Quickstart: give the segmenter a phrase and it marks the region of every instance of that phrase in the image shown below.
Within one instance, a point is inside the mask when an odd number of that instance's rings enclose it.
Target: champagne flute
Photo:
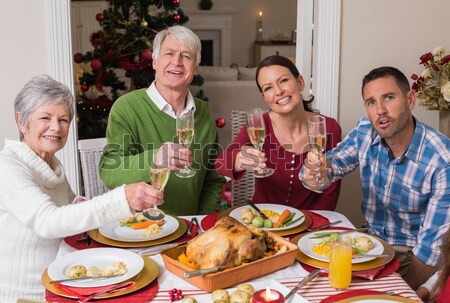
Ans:
[[[265,125],[263,115],[263,110],[259,108],[256,108],[251,110],[246,113],[247,121],[247,132],[250,139],[253,145],[258,151],[262,151],[262,147],[264,143],[265,137]],[[274,170],[266,167],[261,169],[256,169],[254,172],[254,176],[258,178],[262,178],[267,177],[273,174]]]
[[[326,143],[326,122],[325,117],[318,115],[314,115],[308,119],[307,124],[308,140],[310,151],[314,153],[318,157],[324,152]],[[322,185],[324,181],[324,178],[318,170],[313,181],[317,184]],[[316,169],[320,168],[322,165],[314,167],[310,164],[308,168]],[[305,159],[305,164],[309,164],[306,161]]]
[[[190,148],[194,137],[194,110],[188,110],[177,114],[176,122],[177,134],[179,144],[186,148]],[[196,174],[195,170],[191,169],[187,164],[183,169],[175,172],[176,176],[183,178],[191,178]]]
[[[162,191],[166,185],[168,181],[170,174],[170,169],[168,161],[161,153],[158,153],[158,149],[152,150],[152,156],[150,168],[150,183],[156,190]],[[151,221],[158,221],[162,220],[165,216],[164,212],[160,209],[158,209],[157,205],[153,205],[152,208],[143,211],[143,216],[147,219]]]

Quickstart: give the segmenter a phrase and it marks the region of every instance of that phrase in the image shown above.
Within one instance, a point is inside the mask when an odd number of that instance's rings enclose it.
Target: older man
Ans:
[[[217,153],[217,129],[208,103],[193,97],[188,89],[200,60],[201,43],[198,37],[190,30],[181,26],[174,26],[157,33],[153,45],[153,66],[156,72],[155,80],[149,88],[136,90],[122,96],[115,102],[111,110],[107,130],[107,146],[100,162],[100,175],[105,185],[111,188],[133,182],[150,180],[149,164],[152,159],[152,149],[159,149],[169,163],[172,170],[179,170],[188,165],[197,172],[194,177],[182,179],[172,173],[165,188],[164,201],[160,208],[170,214],[183,215],[206,214],[218,210],[224,178],[216,174],[214,167],[214,158]],[[176,114],[188,110],[195,111],[195,134],[191,149],[183,147],[177,143],[176,130]]]

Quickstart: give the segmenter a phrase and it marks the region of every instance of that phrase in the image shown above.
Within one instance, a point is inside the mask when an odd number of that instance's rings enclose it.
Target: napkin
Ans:
[[[325,217],[319,214],[306,210],[300,210],[303,211],[301,212],[310,216],[312,220],[312,223],[310,227],[308,228],[313,229],[322,226],[331,222]],[[336,228],[334,227],[329,227],[332,228]]]
[[[339,293],[328,297],[320,301],[320,303],[329,303],[338,302],[347,298],[366,295],[376,295],[385,294],[385,293],[368,289],[360,289],[356,290],[351,290]]]
[[[218,219],[218,217],[221,212],[215,212],[207,215],[201,220],[200,224],[204,230],[208,230],[208,229],[212,228]]]
[[[352,274],[353,277],[357,277],[372,280],[384,277],[389,275],[396,271],[399,267],[399,261],[394,257],[390,262],[382,266],[367,270],[355,271]]]
[[[91,240],[89,246],[87,246],[85,245],[85,241],[80,241],[76,240],[79,239],[81,235],[82,234],[77,234],[75,235],[66,237],[64,240],[67,244],[78,250],[89,248],[107,247],[111,247],[111,246],[104,244],[98,242],[92,239]]]
[[[106,291],[114,286],[120,287],[122,288],[116,288],[116,291],[127,289],[135,286],[135,282],[125,282],[117,284],[106,286],[90,288],[71,287],[60,284],[56,284],[54,285],[72,296],[79,298],[79,300],[77,299],[63,297],[46,290],[46,301],[51,302],[65,303],[86,302],[91,300],[90,296],[94,296],[98,295],[98,292],[103,290]],[[106,298],[101,300],[102,303],[145,303],[149,301],[155,296],[158,291],[158,283],[156,279],[154,281],[145,287],[137,291],[124,295],[111,298]],[[111,290],[110,295],[115,290]]]
[[[382,266],[377,267],[372,269],[356,271],[352,271],[352,276],[356,278],[361,278],[365,279],[372,280],[384,277],[389,275],[393,273],[398,269],[399,265],[398,260],[394,257],[390,262]],[[313,271],[315,268],[306,264],[301,263],[302,267],[309,272]],[[321,272],[319,276],[328,276],[327,272]]]

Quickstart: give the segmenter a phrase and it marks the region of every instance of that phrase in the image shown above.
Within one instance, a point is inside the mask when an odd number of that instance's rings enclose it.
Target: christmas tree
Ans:
[[[78,135],[79,139],[104,137],[109,112],[112,105],[119,96],[133,89],[148,87],[154,79],[154,71],[152,67],[152,42],[157,32],[163,29],[173,25],[186,23],[189,19],[179,7],[181,0],[109,0],[109,7],[96,15],[96,19],[100,24],[101,30],[92,34],[90,40],[94,49],[84,54],[78,53],[74,54],[74,61],[79,64],[83,64],[87,67],[77,73],[79,87],[77,109]]]

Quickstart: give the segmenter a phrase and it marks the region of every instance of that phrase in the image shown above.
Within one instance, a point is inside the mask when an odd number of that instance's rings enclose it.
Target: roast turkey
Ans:
[[[262,258],[267,249],[266,242],[267,234],[264,230],[256,229],[253,232],[234,218],[226,216],[216,222],[213,227],[194,239],[187,245],[186,252],[187,259],[194,264],[200,269],[221,266],[237,266],[245,262],[256,260]]]

